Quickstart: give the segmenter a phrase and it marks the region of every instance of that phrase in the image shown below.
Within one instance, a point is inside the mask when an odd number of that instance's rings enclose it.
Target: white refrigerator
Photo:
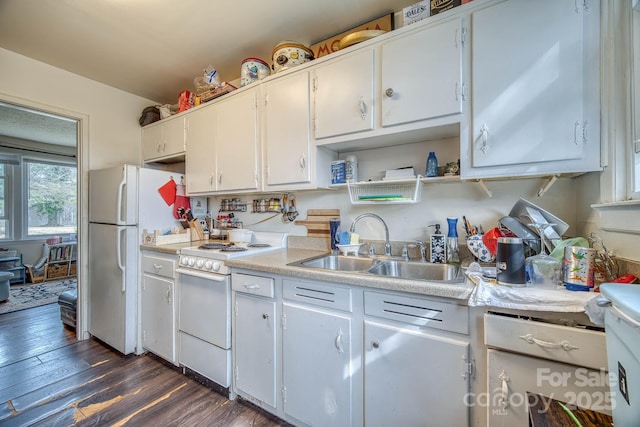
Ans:
[[[165,231],[180,225],[173,215],[173,205],[168,205],[157,190],[172,179],[179,183],[179,174],[129,165],[120,165],[112,168],[89,171],[89,246],[88,271],[89,333],[124,354],[142,354],[139,289],[140,271],[139,255],[143,229]]]

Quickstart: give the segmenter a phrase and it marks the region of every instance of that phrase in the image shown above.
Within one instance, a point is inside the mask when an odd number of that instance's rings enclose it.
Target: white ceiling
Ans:
[[[416,0],[233,0],[0,0],[0,46],[15,52],[160,103],[175,104],[182,89],[194,90],[193,80],[209,64],[216,68],[222,81],[231,81],[239,78],[241,61],[247,57],[258,57],[270,63],[273,47],[283,40],[292,40],[309,45],[391,12],[399,11]]]
[[[249,57],[258,57],[271,64],[272,49],[281,41],[290,40],[309,45],[386,14],[400,11],[415,0],[271,0],[267,1],[197,0],[0,0],[0,47],[163,104],[175,104],[181,90],[194,90],[193,81],[209,64],[216,68],[222,81],[233,81],[239,77],[242,59]],[[31,114],[23,110],[12,111],[4,105],[0,110],[0,134],[42,142],[67,145],[76,140],[75,127],[71,129],[67,120],[59,122],[48,115]]]

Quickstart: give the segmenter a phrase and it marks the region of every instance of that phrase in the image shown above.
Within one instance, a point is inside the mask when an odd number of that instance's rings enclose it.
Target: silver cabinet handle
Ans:
[[[391,88],[387,88],[385,91],[385,95],[390,98],[394,95],[394,90]]]
[[[481,145],[480,149],[485,155],[489,148],[488,143],[488,127],[484,123],[480,130]]]
[[[367,107],[363,97],[361,97],[359,101],[360,111],[362,120],[366,120],[367,114]]]
[[[535,344],[541,347],[551,349],[557,349],[561,348],[566,351],[569,351],[574,349],[578,349],[580,347],[575,346],[568,342],[569,341],[564,340],[558,343],[554,342],[546,341],[535,338],[532,334],[528,334],[519,337],[529,344]]]
[[[245,284],[244,287],[249,290],[260,289],[260,286],[258,284],[254,283],[255,284]]]
[[[166,291],[166,299],[168,303],[171,303],[171,289],[168,285]]]
[[[379,341],[375,340],[371,342],[371,346],[376,349],[377,349],[381,346],[380,345]]]
[[[343,347],[342,346],[342,341],[343,331],[340,329],[339,329],[334,343],[339,353],[343,353],[344,351]]]
[[[156,272],[160,271],[163,267],[162,265],[156,264],[154,262],[153,267]]]
[[[299,166],[301,170],[304,170],[306,167],[306,161],[304,155],[304,153],[300,158],[299,162]]]
[[[263,313],[262,316],[263,319],[267,319],[269,318],[269,314],[265,313]]]
[[[502,407],[505,411],[509,406],[509,385],[508,387],[509,378],[504,370],[499,374],[498,379],[500,380],[501,390],[501,395],[499,398],[498,402]]]

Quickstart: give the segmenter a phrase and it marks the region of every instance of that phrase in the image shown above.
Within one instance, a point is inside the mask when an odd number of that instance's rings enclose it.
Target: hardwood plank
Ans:
[[[154,356],[148,355],[125,357],[96,340],[75,341],[75,334],[62,326],[57,305],[53,305],[0,315],[0,331],[2,346],[16,349],[15,354],[4,353],[0,358],[0,392],[4,404],[0,409],[0,425],[5,426],[72,426],[108,425],[209,426],[242,426],[251,425],[261,427],[283,426],[287,424],[239,399],[231,401],[200,383],[199,379],[183,375],[180,370]],[[39,322],[39,325],[25,325],[20,322]],[[29,338],[24,335],[27,330],[31,330]]]

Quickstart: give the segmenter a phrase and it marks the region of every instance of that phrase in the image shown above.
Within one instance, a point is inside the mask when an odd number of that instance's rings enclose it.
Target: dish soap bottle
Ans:
[[[440,224],[434,224],[429,227],[435,227],[434,233],[430,235],[430,262],[435,263],[446,263],[446,243],[444,234],[441,233],[440,228]]]
[[[447,217],[448,228],[447,243],[447,251],[446,255],[447,263],[451,263],[455,264],[460,262],[458,240],[457,225],[458,217]]]
[[[437,177],[438,175],[438,161],[436,157],[435,152],[431,151],[428,156],[426,163],[426,167],[425,176],[428,177]]]

